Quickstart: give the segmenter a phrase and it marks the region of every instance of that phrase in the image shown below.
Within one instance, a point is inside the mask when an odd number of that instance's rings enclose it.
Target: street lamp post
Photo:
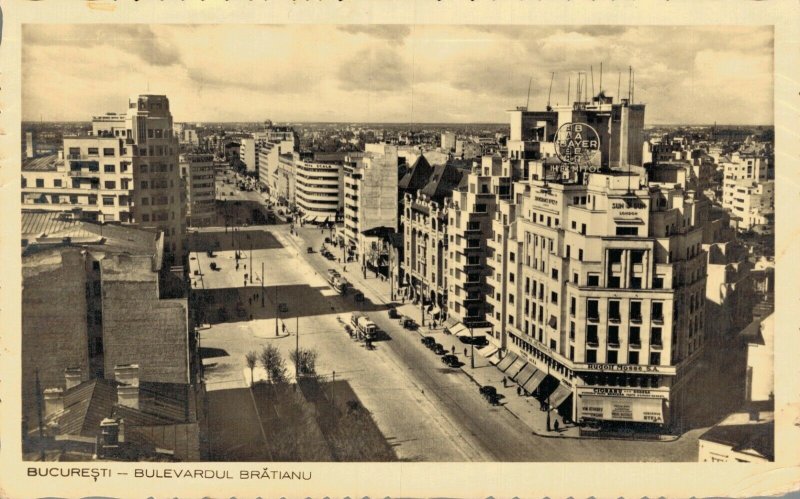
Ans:
[[[266,307],[265,306],[265,293],[264,295],[265,287],[265,265],[263,261],[262,264],[261,285],[261,294],[262,308]]]
[[[546,418],[546,422],[547,432],[551,431],[551,426],[550,403],[550,395],[549,393],[547,397],[546,411],[547,411]],[[550,365],[549,360],[548,358],[547,367],[547,374],[549,377],[550,373]]]
[[[275,287],[275,292],[274,294],[275,298],[274,302],[276,318],[275,316],[275,336],[277,337],[279,334],[278,326],[280,310],[278,303],[278,297],[277,284]]]
[[[474,357],[475,359],[474,352],[474,333],[472,325],[470,328],[471,342],[471,353],[470,357],[471,361],[471,369],[475,369],[475,364]]]
[[[252,285],[253,281],[253,273],[254,269],[252,265],[252,259],[253,243],[251,239],[250,244],[250,265],[251,269],[250,276],[250,282]],[[249,240],[249,236],[248,234],[248,238]],[[262,275],[262,279],[263,281],[263,277]]]

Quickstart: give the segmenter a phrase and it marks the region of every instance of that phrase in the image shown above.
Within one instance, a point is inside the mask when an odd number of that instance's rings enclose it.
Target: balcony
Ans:
[[[587,345],[589,346],[596,347],[599,345],[598,338],[596,337],[591,337],[587,338]]]
[[[656,342],[652,342],[650,346],[651,350],[661,350],[663,349],[663,345],[661,341],[660,340]]]
[[[653,316],[652,319],[652,323],[656,324],[663,325],[664,321],[664,319],[663,315],[658,315],[660,316]]]
[[[642,316],[640,315],[632,315],[630,318],[630,322],[636,324],[641,324],[642,322]]]
[[[600,315],[589,315],[591,316],[587,316],[587,320],[590,322],[598,323],[600,319],[599,316]],[[542,298],[540,295],[539,299],[541,300]]]
[[[639,349],[641,348],[641,344],[639,340],[631,340],[629,347],[632,349]]]

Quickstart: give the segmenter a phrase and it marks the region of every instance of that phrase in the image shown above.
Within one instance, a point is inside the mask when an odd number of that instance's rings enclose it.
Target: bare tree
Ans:
[[[291,351],[290,356],[291,361],[297,366],[298,374],[302,376],[316,376],[316,361],[318,357],[317,351],[313,349],[307,349],[299,348],[301,349]]]
[[[287,369],[285,366],[285,362],[279,351],[274,345],[270,344],[270,345],[265,346],[260,355],[260,360],[262,365],[267,373],[269,382],[272,383],[284,383],[288,381],[287,373]]]
[[[254,369],[257,363],[258,357],[256,351],[251,351],[246,354],[246,361],[247,365],[251,372],[251,388],[254,383]]]

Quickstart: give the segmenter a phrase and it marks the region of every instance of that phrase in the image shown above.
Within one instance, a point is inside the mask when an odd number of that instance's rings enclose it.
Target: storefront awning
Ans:
[[[500,350],[496,350],[488,356],[487,359],[491,364],[496,365],[501,361],[500,354]]]
[[[540,370],[536,369],[531,377],[526,381],[524,383],[522,387],[525,391],[529,393],[533,393],[538,387],[541,383],[546,377],[546,373]]]
[[[451,335],[452,334],[456,336],[470,336],[470,332],[468,328],[464,324],[460,322],[456,324],[451,328],[447,328]]]
[[[572,393],[572,389],[563,384],[560,383],[556,389],[548,398],[549,403],[552,408],[556,408],[566,401],[566,400]]]
[[[526,363],[526,364],[519,373],[515,376],[513,378],[520,386],[524,385],[536,371],[536,369],[531,363]]]
[[[498,348],[490,345],[489,345],[482,348],[477,349],[477,352],[482,356],[486,358],[488,358],[495,354],[497,351],[498,353]]]
[[[509,368],[506,372],[513,379],[524,367],[527,363],[523,357],[519,357]]]
[[[505,372],[517,359],[519,357],[513,353],[508,353],[501,361],[497,366],[500,370]]]
[[[663,409],[663,399],[659,398],[609,397],[586,395],[579,396],[578,417],[602,420],[627,421],[654,423],[664,424]]]

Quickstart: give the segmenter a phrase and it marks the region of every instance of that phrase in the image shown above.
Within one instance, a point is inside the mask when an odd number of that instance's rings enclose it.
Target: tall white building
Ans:
[[[720,162],[723,168],[723,183],[722,204],[723,208],[729,211],[736,226],[740,230],[748,230],[759,225],[771,226],[774,222],[774,169],[773,158],[762,152],[739,151],[732,154],[730,158],[723,158]]]
[[[190,226],[200,227],[213,225],[216,219],[215,200],[215,185],[214,156],[210,153],[187,153],[180,156],[180,162],[183,176],[186,183],[188,214]]]
[[[344,200],[343,183],[343,166],[341,162],[331,161],[316,161],[312,157],[302,158],[299,153],[294,153],[295,169],[295,200],[303,220],[310,223],[332,223],[336,221]]]
[[[93,118],[91,135],[64,137],[63,154],[28,160],[23,164],[22,195],[23,210],[29,207],[39,210],[66,211],[79,210],[82,217],[93,220],[136,224],[141,227],[159,230],[164,233],[166,264],[180,264],[183,254],[183,237],[185,230],[185,197],[178,161],[178,141],[173,132],[172,118],[167,97],[162,95],[142,95],[130,100],[127,114],[110,113]]]

